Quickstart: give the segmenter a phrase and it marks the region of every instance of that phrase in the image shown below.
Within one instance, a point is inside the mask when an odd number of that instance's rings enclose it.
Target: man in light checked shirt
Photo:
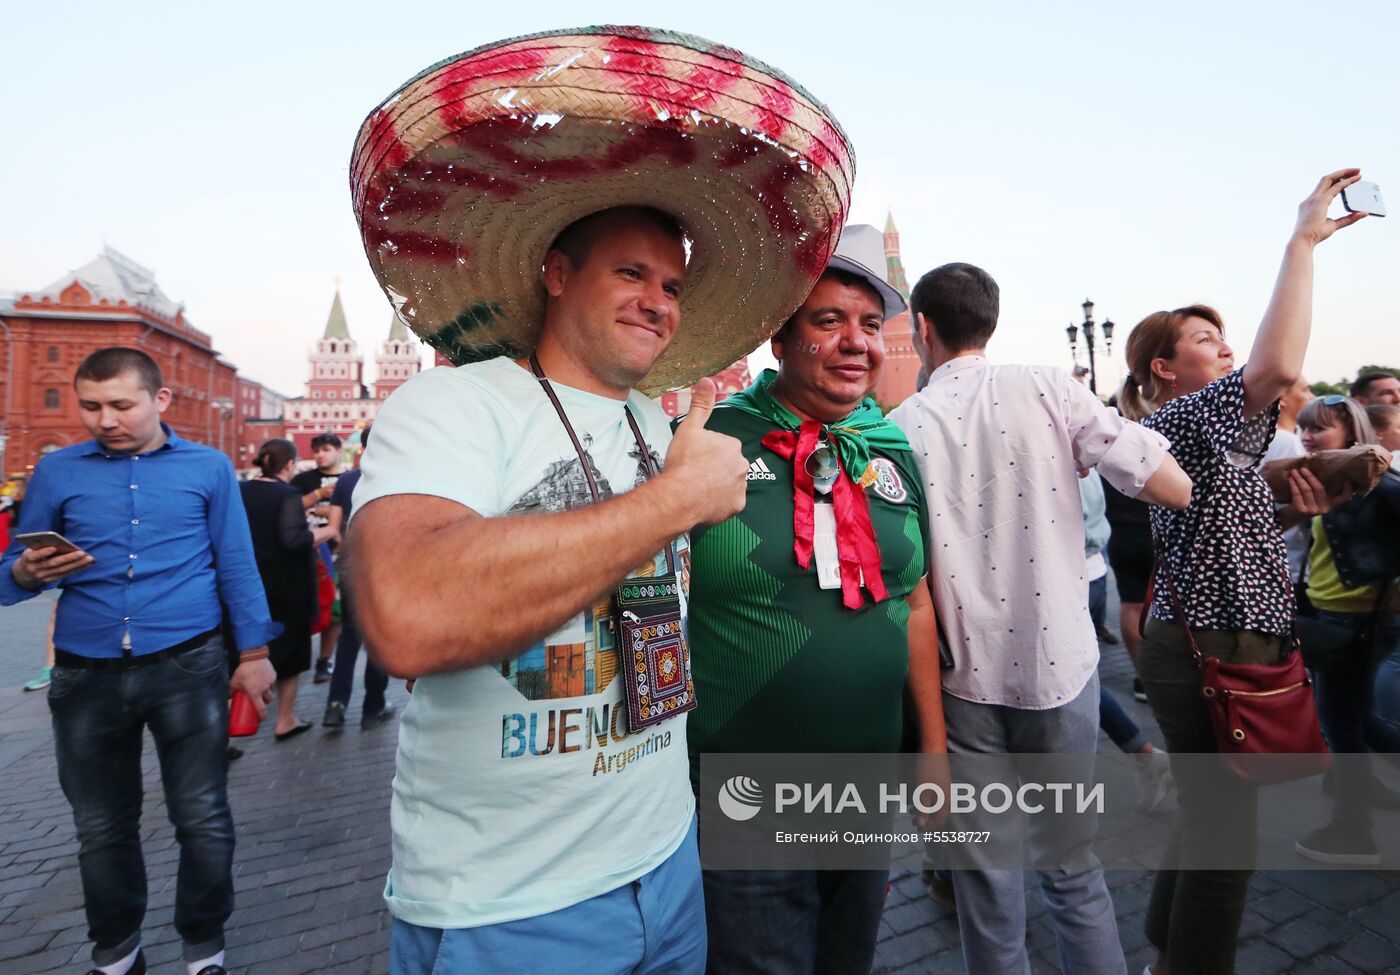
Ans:
[[[907,435],[926,481],[932,589],[955,665],[944,674],[942,694],[950,753],[1094,753],[1099,719],[1098,644],[1088,610],[1078,474],[1092,467],[1125,495],[1180,509],[1190,501],[1191,481],[1168,454],[1166,439],[1120,417],[1066,371],[1042,366],[992,365],[984,352],[999,319],[999,288],[986,272],[969,264],[948,264],[927,273],[912,290],[913,342],[930,378],[925,386],[890,415]],[[1039,870],[1040,883],[1065,973],[1122,974],[1126,969],[1109,894],[1098,861],[1089,854],[1082,868]],[[967,969],[980,975],[1029,975],[1022,870],[955,870],[956,901]],[[1032,849],[1037,845],[1037,821],[1028,825]],[[1092,831],[1092,819],[1083,816],[1082,828]]]

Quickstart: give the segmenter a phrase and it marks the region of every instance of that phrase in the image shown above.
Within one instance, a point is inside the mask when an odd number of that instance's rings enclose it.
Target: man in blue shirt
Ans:
[[[143,728],[149,727],[156,744],[168,809],[181,848],[174,921],[182,937],[189,975],[223,975],[223,927],[232,910],[234,829],[227,797],[228,695],[241,689],[262,715],[274,677],[264,644],[279,631],[268,610],[231,464],[220,452],[181,439],[159,419],[172,400],[155,361],[139,350],[108,347],[85,358],[74,377],[81,419],[94,440],[57,451],[40,461],[30,483],[19,532],[56,531],[79,547],[66,554],[12,543],[0,559],[0,605],[10,605],[61,584],[54,638],[56,657],[49,694],[60,782],[74,812],[95,972],[105,975],[141,975],[147,970],[139,939],[146,908],[146,887],[139,832]],[[230,680],[220,627],[226,611],[241,659]]]

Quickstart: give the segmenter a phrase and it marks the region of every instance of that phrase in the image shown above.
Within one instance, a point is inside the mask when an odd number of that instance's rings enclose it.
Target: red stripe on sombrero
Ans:
[[[443,131],[450,132],[455,132],[469,125],[473,120],[467,116],[464,102],[446,92],[438,92],[437,96],[440,103],[437,112],[439,123]]]
[[[610,148],[602,165],[608,169],[617,169],[632,165],[649,156],[659,155],[678,165],[693,164],[699,153],[694,140],[687,137],[678,126],[664,126],[658,125],[641,129],[624,141]]]
[[[451,64],[430,82],[435,96],[439,98],[450,97],[449,89],[465,84],[477,84],[484,76],[496,76],[491,79],[505,87],[513,78],[524,79],[531,77],[544,67],[551,66],[555,58],[567,56],[567,50],[551,47],[523,47],[492,51]]]
[[[776,166],[759,183],[760,201],[774,231],[780,234],[795,234],[804,229],[787,198],[788,187],[802,175],[800,168],[791,162],[785,162]]]
[[[780,139],[793,113],[794,99],[791,89],[780,83],[778,87],[761,87],[760,92],[761,105],[755,106],[759,119],[759,131],[776,141]]]
[[[372,212],[384,215],[390,215],[408,213],[423,214],[440,210],[447,199],[447,195],[438,191],[414,188],[399,184],[377,201]]]
[[[719,95],[726,93],[736,85],[739,79],[735,76],[709,65],[696,65],[685,76],[684,83],[692,88],[691,97],[695,107],[707,107],[713,104]]]
[[[361,222],[365,223],[373,219],[379,208],[387,197],[392,184],[390,176],[382,174],[371,179],[365,187],[360,203],[359,218]]]
[[[834,240],[838,228],[844,225],[844,216],[814,230],[798,247],[795,252],[795,261],[800,270],[811,275],[819,274],[825,267],[830,258],[834,248]]]
[[[451,263],[469,257],[470,251],[466,245],[433,235],[415,231],[397,230],[382,226],[374,221],[365,221],[361,228],[367,249],[381,250],[388,244],[390,248],[387,253],[381,253],[381,257],[419,258],[441,263]]]
[[[588,175],[596,171],[596,162],[575,157],[541,159],[528,156],[521,145],[535,131],[530,119],[499,117],[474,124],[451,134],[446,138],[456,145],[476,151],[485,157],[508,167],[514,172],[526,174],[533,178],[547,178],[568,179]]]
[[[717,163],[721,169],[733,169],[760,155],[763,150],[763,144],[754,138],[736,132],[735,136],[729,147],[720,152],[716,158]]]
[[[420,155],[404,165],[399,171],[402,176],[420,183],[477,189],[498,197],[509,199],[522,193],[525,187],[515,180],[475,170],[458,161],[448,164],[439,160],[432,160]]]
[[[703,63],[696,64],[686,76],[687,83],[698,85],[720,92],[727,92],[742,79],[742,73],[731,63],[708,54],[703,56]]]
[[[837,162],[837,157],[834,149],[839,148],[844,149],[846,142],[844,138],[831,124],[828,119],[822,118],[819,134],[811,142],[808,155],[819,168],[826,169],[832,168]]]
[[[620,36],[612,36],[604,44],[608,52],[607,63],[601,67],[614,77],[625,90],[637,94],[649,94],[648,88],[657,80],[655,76],[666,74],[666,66],[657,56],[657,45],[647,41],[640,41]]]

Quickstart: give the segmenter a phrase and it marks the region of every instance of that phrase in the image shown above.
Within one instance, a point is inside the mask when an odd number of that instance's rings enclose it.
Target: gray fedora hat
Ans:
[[[867,224],[849,224],[844,227],[835,253],[826,267],[840,269],[856,275],[868,281],[881,297],[886,321],[907,309],[907,303],[901,293],[888,283],[884,275],[875,269],[885,267],[884,235],[878,228]]]

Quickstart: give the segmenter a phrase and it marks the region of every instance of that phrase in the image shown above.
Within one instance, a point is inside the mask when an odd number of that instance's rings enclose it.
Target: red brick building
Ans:
[[[251,469],[259,447],[268,439],[285,437],[284,413],[286,397],[257,382],[240,376],[238,380],[238,398],[236,408],[238,414],[239,432],[235,465],[240,470]]]
[[[43,454],[89,438],[79,419],[72,381],[78,364],[93,350],[120,344],[144,350],[157,361],[175,398],[164,420],[183,437],[224,450],[238,466],[241,440],[243,392],[235,365],[220,357],[208,334],[193,327],[185,317],[183,305],[168,298],[154,281],[154,273],[109,246],[93,260],[42,289],[0,300],[0,432],[4,439],[0,472],[17,472],[32,466]]]

